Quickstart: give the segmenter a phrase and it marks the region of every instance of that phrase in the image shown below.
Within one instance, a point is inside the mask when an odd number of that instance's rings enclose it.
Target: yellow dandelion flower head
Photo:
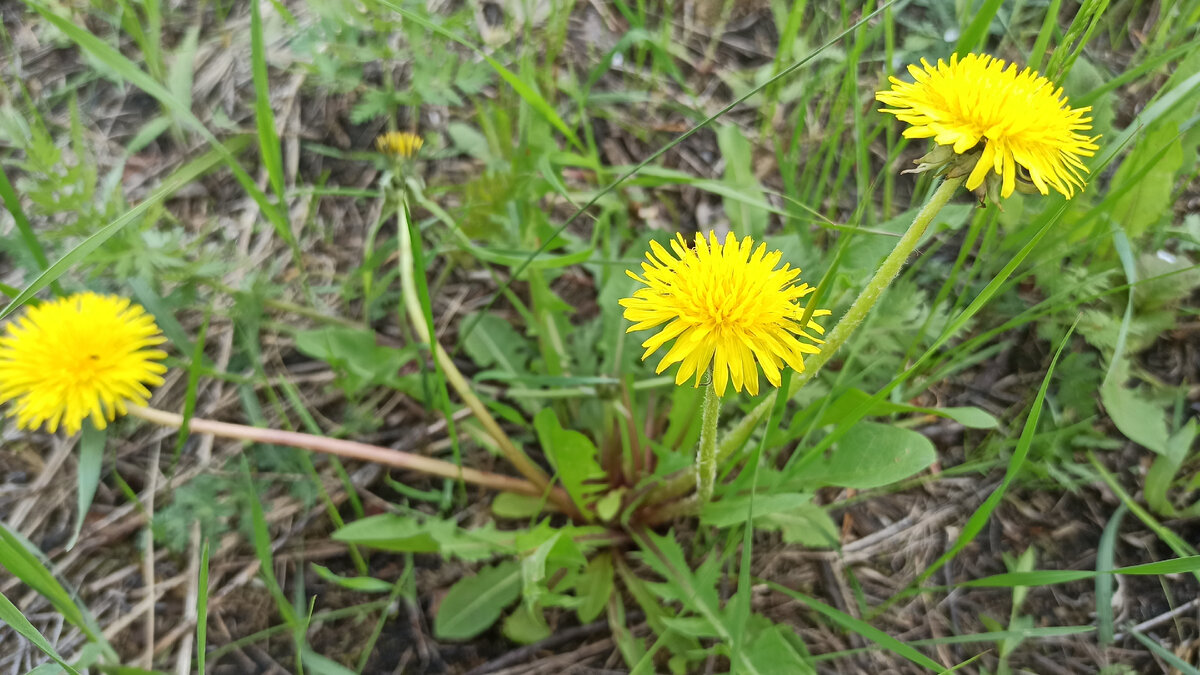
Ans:
[[[977,161],[966,180],[966,188],[975,190],[993,170],[1002,180],[1000,195],[1006,198],[1013,193],[1018,178],[1031,183],[1044,196],[1051,187],[1068,198],[1085,185],[1083,175],[1089,171],[1080,158],[1094,156],[1098,136],[1090,137],[1080,133],[1091,129],[1090,107],[1070,108],[1062,90],[1030,68],[1019,71],[1016,65],[987,55],[969,54],[960,59],[954,54],[948,64],[942,59],[933,67],[923,58],[921,69],[911,64],[908,69],[915,81],[910,83],[891,77],[892,89],[876,93],[877,100],[890,107],[881,109],[909,125],[903,135],[910,138],[930,138],[959,155],[969,153],[982,142]]]
[[[414,133],[391,131],[378,136],[376,140],[376,146],[380,152],[390,156],[396,156],[404,158],[410,158],[416,155],[423,145],[424,141],[422,137]]]
[[[8,323],[0,342],[0,402],[13,402],[8,416],[16,417],[19,427],[33,430],[44,424],[51,433],[61,425],[69,435],[78,432],[85,417],[101,430],[119,414],[125,414],[127,403],[145,405],[150,393],[146,386],[161,386],[166,368],[159,362],[167,353],[154,348],[165,341],[153,319],[143,308],[122,297],[86,292],[28,307],[23,316]]]
[[[781,384],[781,369],[785,364],[798,372],[804,370],[803,355],[817,353],[823,328],[812,318],[802,325],[804,309],[797,301],[816,290],[805,283],[795,284],[801,271],[786,264],[777,270],[783,252],[776,250],[768,254],[765,242],[756,248],[748,235],[740,241],[730,232],[722,244],[711,230],[707,238],[698,232],[691,247],[681,233],[669,243],[673,253],[653,240],[642,266],[643,277],[627,270],[628,275],[645,286],[621,301],[625,318],[634,323],[627,333],[663,326],[659,332],[642,343],[644,360],[671,339],[676,340],[655,368],[658,373],[679,362],[676,383],[681,384],[694,375],[696,387],[712,365],[712,382],[717,394],[723,396],[730,381],[739,393],[743,387],[752,395],[758,394],[758,363],[771,384],[777,387]],[[829,315],[829,310],[817,310],[812,317]]]

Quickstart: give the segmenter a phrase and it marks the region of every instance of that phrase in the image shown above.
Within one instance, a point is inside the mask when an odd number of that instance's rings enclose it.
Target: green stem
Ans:
[[[960,178],[945,179],[917,214],[905,233],[840,321],[828,335],[820,352],[805,360],[805,371],[792,374],[791,391],[796,390],[812,379],[857,328],[882,294],[898,274],[933,219],[954,195],[964,180]],[[722,459],[740,447],[759,420],[764,416],[774,403],[777,394],[774,390],[757,406],[728,434],[717,455]]]
[[[794,391],[811,380],[858,327],[882,294],[898,274],[933,219],[955,194],[965,179],[960,177],[945,179],[916,215],[907,230],[836,326],[828,335],[820,352],[806,359],[804,372],[792,374],[790,391]],[[778,394],[777,390],[770,393],[733,428],[726,433],[716,452],[717,463],[724,460],[743,445],[754,429],[774,404]],[[699,485],[700,479],[692,477],[690,469],[670,478],[648,497],[647,504],[661,503],[661,499],[677,494],[680,485],[695,480]]]
[[[804,371],[793,375],[792,386],[794,390],[807,383],[834,354],[861,323],[878,299],[898,274],[933,219],[954,195],[964,179],[964,177],[945,179],[917,214],[908,229],[833,330],[828,335],[820,352],[806,361]]]
[[[45,253],[24,212],[17,195],[4,170],[0,166],[0,201],[12,216],[23,241],[41,270],[45,270],[51,267]],[[62,291],[57,281],[52,281],[51,286],[54,293],[61,296]]]
[[[445,380],[458,394],[488,435],[495,441],[502,455],[531,483],[544,493],[549,492],[551,500],[563,511],[574,518],[579,515],[578,509],[562,491],[551,488],[549,476],[535,463],[510,439],[471,388],[470,384],[458,369],[450,356],[434,338],[417,290],[415,277],[419,272],[415,270],[412,238],[407,219],[407,211],[402,208],[399,213],[400,221],[398,225],[399,246],[398,263],[401,273],[401,293],[410,322],[417,337],[430,347]]]
[[[716,478],[717,466],[716,439],[721,397],[716,394],[713,384],[710,382],[706,388],[702,411],[701,426],[697,459],[697,474],[696,478],[698,507],[702,507],[711,500]]]

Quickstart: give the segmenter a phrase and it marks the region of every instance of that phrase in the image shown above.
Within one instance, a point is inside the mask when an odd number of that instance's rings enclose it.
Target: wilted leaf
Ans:
[[[1180,167],[1183,157],[1182,139],[1178,137],[1178,128],[1176,124],[1168,122],[1153,127],[1137,144],[1121,164],[1113,178],[1114,185],[1122,185],[1140,175],[1135,186],[1118,200],[1112,208],[1112,218],[1121,225],[1130,238],[1136,238],[1162,217],[1170,209],[1175,173]]]
[[[786,628],[772,623],[764,617],[760,622],[766,625],[756,627],[757,635],[753,636],[740,655],[744,661],[746,672],[760,673],[764,675],[772,673],[786,673],[798,675],[805,675],[816,672],[811,664],[788,640],[784,632]],[[761,623],[755,620],[754,624]]]
[[[624,488],[619,488],[609,492],[596,502],[596,511],[601,520],[605,522],[611,521],[617,514],[621,506],[622,500],[625,490]]]
[[[754,498],[753,508],[754,528],[782,532],[785,543],[797,543],[812,548],[836,548],[838,541],[838,528],[825,510],[812,502],[812,495],[806,493],[760,494]],[[713,502],[706,506],[701,515],[701,522],[706,525],[721,527],[743,524],[749,514],[750,496],[742,495]]]
[[[461,529],[455,522],[431,517],[418,518],[393,514],[383,514],[365,518],[343,526],[333,533],[332,539],[387,551],[421,553],[438,552],[447,557],[456,557],[468,561],[484,560],[500,553],[511,552],[511,534],[498,531],[492,524],[470,530]]]
[[[1140,395],[1133,389],[1124,387],[1117,383],[1119,378],[1112,378],[1100,388],[1101,399],[1110,418],[1122,434],[1135,442],[1160,455],[1166,453],[1169,436],[1163,408]]]
[[[739,127],[732,125],[722,125],[717,128],[717,140],[725,166],[723,176],[723,182],[741,194],[755,201],[765,202],[761,186],[753,170],[753,148]],[[736,232],[760,239],[765,232],[769,213],[744,201],[724,199],[724,207],[732,228]]]
[[[445,524],[422,522],[416,519],[395,514],[382,514],[375,516],[367,517],[341,527],[332,534],[332,538],[338,541],[367,546],[381,550],[400,552],[425,553],[437,552],[439,548],[437,540],[431,531],[439,526],[444,528]]]
[[[705,505],[701,514],[701,524],[717,527],[727,527],[746,522],[751,498],[748,494],[726,498]],[[811,502],[813,495],[802,493],[756,495],[753,500],[753,511],[755,519],[768,514],[790,511]]]
[[[877,401],[865,415],[876,416],[898,413],[920,413],[934,415],[951,419],[968,428],[983,429],[990,429],[998,427],[998,422],[994,416],[976,407],[958,407],[932,408],[895,403],[888,401]],[[863,403],[871,399],[871,395],[859,389],[851,388],[841,395],[827,407],[817,426],[835,424]]]
[[[564,567],[576,569],[583,567],[587,562],[569,535],[565,535],[564,531],[559,530],[521,561],[521,571],[523,592],[527,605],[537,605],[541,594],[546,590],[544,582],[552,573]]]
[[[462,122],[451,122],[447,127],[446,131],[454,147],[458,151],[490,164],[494,159],[487,138],[475,128]]]
[[[345,667],[333,660],[317,653],[310,647],[305,645],[302,650],[302,658],[305,672],[313,673],[316,675],[353,675],[354,671]]]

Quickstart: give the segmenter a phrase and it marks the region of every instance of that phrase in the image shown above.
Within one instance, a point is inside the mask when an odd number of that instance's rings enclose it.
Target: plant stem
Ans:
[[[792,374],[791,391],[797,390],[813,378],[861,323],[882,294],[898,274],[933,219],[955,194],[965,177],[945,179],[917,214],[907,230],[836,326],[828,335],[820,352],[805,360],[805,371]],[[752,429],[776,401],[777,391],[773,391],[757,406],[726,436],[727,442],[722,444],[718,456],[722,460],[738,448]]]
[[[646,527],[655,527],[672,521],[676,518],[699,515],[703,507],[696,493],[675,501],[668,501],[661,503],[646,511],[645,514],[639,522]],[[683,476],[690,478],[693,472],[684,472]]]
[[[529,481],[514,477],[485,472],[436,459],[379,446],[303,433],[248,426],[193,417],[187,421],[189,432],[267,444],[287,446],[376,463],[452,479],[457,479],[498,490],[533,496],[542,496],[543,489]],[[169,428],[180,428],[184,423],[183,415],[129,404],[128,413],[132,416]],[[560,502],[571,503],[560,488],[551,493],[551,501],[557,506]]]
[[[879,298],[898,274],[912,253],[921,237],[934,218],[955,194],[965,177],[945,179],[916,215],[907,230],[836,326],[828,335],[820,352],[806,359],[804,372],[792,374],[790,391],[794,391],[812,379],[858,327]],[[742,446],[755,427],[775,402],[779,390],[774,390],[768,395],[726,434],[716,452],[717,462],[725,459]],[[646,504],[655,504],[680,494],[680,487],[693,481],[700,482],[700,478],[691,476],[693,470],[687,470],[669,478],[647,498]]]
[[[406,210],[402,208],[399,213],[398,231],[399,243],[399,266],[401,273],[401,290],[410,323],[419,339],[429,346],[446,381],[455,391],[497,445],[500,451],[514,468],[538,488],[537,494],[546,493],[550,488],[549,476],[519,448],[515,445],[488,411],[486,407],[471,389],[470,384],[458,369],[450,356],[431,335],[416,287],[412,240]],[[549,492],[557,507],[573,517],[579,516],[578,508],[559,490]]]
[[[793,374],[792,389],[797,389],[807,383],[834,354],[861,323],[879,298],[898,274],[933,219],[954,195],[965,177],[945,179],[917,214],[907,230],[839,322],[826,338],[821,351],[806,361],[804,372]]]
[[[700,435],[696,466],[697,470],[696,482],[698,507],[703,507],[712,497],[717,472],[716,439],[721,397],[716,394],[714,386],[711,382],[706,386],[702,411]]]

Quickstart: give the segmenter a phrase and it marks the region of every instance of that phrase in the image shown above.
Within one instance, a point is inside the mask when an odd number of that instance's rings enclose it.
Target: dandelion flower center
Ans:
[[[745,389],[752,395],[758,394],[758,364],[771,384],[777,387],[781,384],[781,369],[785,364],[798,372],[804,370],[803,355],[817,353],[821,340],[808,331],[823,334],[823,328],[811,318],[802,326],[804,307],[796,302],[816,290],[805,283],[795,284],[801,270],[786,265],[776,270],[783,253],[777,250],[768,254],[765,242],[755,249],[750,236],[738,241],[731,232],[722,244],[713,231],[707,237],[697,232],[693,248],[681,234],[669,243],[674,254],[653,240],[642,267],[643,277],[627,270],[628,275],[646,286],[621,301],[625,318],[633,322],[627,333],[664,326],[659,332],[642,343],[644,360],[670,340],[675,342],[655,367],[659,374],[674,363],[680,363],[675,382],[680,385],[694,375],[696,387],[712,366],[712,382],[717,394],[723,396],[731,380],[736,392]],[[816,310],[812,317],[828,315],[829,310]]]
[[[141,307],[124,298],[87,292],[29,307],[23,316],[10,322],[0,340],[0,402],[13,402],[8,414],[16,418],[20,428],[35,429],[43,424],[53,433],[61,425],[69,435],[78,432],[85,417],[101,430],[130,404],[145,405],[150,393],[147,387],[161,385],[166,368],[158,362],[167,355],[156,347],[165,341],[151,316]]]
[[[1018,165],[1041,194],[1048,194],[1051,187],[1069,198],[1085,185],[1083,175],[1089,172],[1079,157],[1093,157],[1098,136],[1088,137],[1080,133],[1091,129],[1090,107],[1070,108],[1062,90],[1030,68],[1019,71],[1016,65],[985,55],[969,54],[960,59],[953,55],[949,64],[940,59],[935,67],[922,59],[922,69],[910,64],[908,69],[915,81],[910,83],[891,77],[892,89],[876,93],[877,100],[890,107],[881,110],[910,125],[903,133],[908,138],[932,138],[938,145],[951,146],[955,154],[969,153],[982,143],[978,159],[966,181],[967,189],[978,189],[991,171],[1002,178],[1001,196],[1007,198],[1016,188]]]
[[[393,131],[377,136],[376,145],[379,151],[387,155],[408,158],[414,157],[423,145],[423,137],[410,132],[399,132]]]

